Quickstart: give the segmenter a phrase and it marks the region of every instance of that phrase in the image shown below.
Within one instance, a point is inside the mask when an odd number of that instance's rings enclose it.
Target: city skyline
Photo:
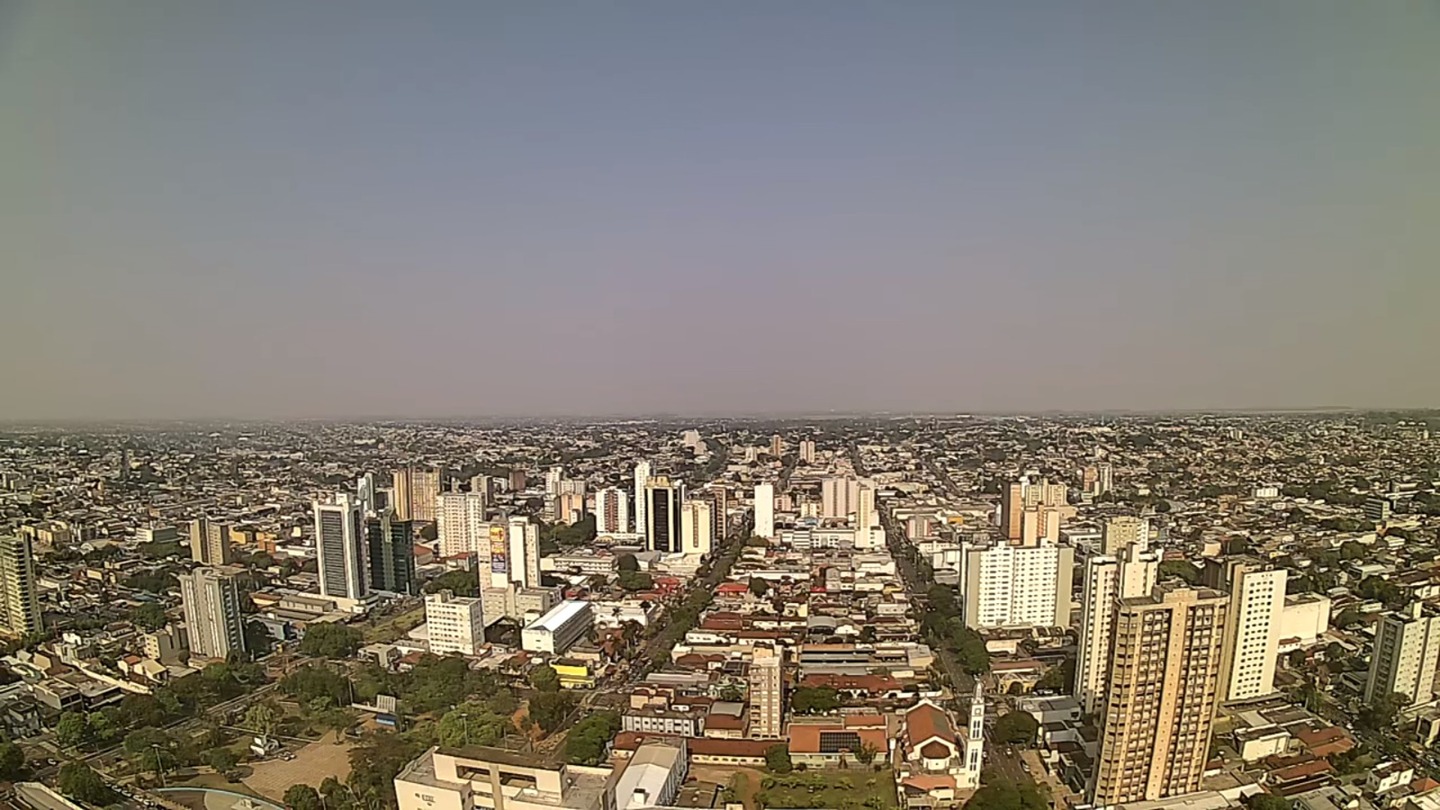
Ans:
[[[9,247],[0,306],[0,374],[12,382],[0,420],[244,419],[870,412],[1049,412],[1411,408],[1440,405],[1440,380],[1422,373],[1440,330],[1422,304],[1439,291],[1436,185],[1440,18],[1431,4],[1063,4],[1025,8],[920,2],[895,6],[736,3],[714,8],[636,5],[500,8],[439,3],[401,12],[387,5],[252,4],[228,10],[154,1],[124,4],[23,3],[6,7],[0,40],[1,240]],[[647,368],[594,361],[600,346],[647,357]]]

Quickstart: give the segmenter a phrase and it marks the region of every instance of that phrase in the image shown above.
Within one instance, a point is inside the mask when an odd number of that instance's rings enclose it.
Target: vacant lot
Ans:
[[[347,780],[351,770],[349,760],[350,743],[335,744],[335,734],[331,731],[321,741],[308,744],[296,751],[294,760],[272,759],[252,764],[253,773],[244,779],[245,785],[261,795],[276,800],[281,800],[286,789],[294,784],[302,783],[317,787],[324,777],[332,775],[342,783]]]
[[[784,775],[768,774],[761,778],[757,800],[761,806],[779,808],[838,808],[842,810],[888,810],[896,805],[894,775],[888,768],[877,773],[870,769],[854,769],[812,770]]]

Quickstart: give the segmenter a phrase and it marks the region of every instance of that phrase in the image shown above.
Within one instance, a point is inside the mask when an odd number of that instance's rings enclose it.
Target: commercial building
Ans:
[[[1147,596],[1156,585],[1160,555],[1148,549],[1144,542],[1134,542],[1120,549],[1121,556],[1097,555],[1087,559],[1084,574],[1074,692],[1086,714],[1097,715],[1103,706],[1108,689],[1108,674],[1111,666],[1114,620],[1119,600]]]
[[[484,634],[485,626],[482,598],[456,597],[451,591],[443,590],[438,593],[430,594],[425,597],[425,615],[430,651],[438,655],[455,654],[470,656],[479,654],[485,643]]]
[[[363,599],[368,593],[368,574],[361,513],[357,499],[346,493],[336,493],[327,500],[318,499],[313,502],[320,595],[355,600]]]
[[[594,513],[596,518],[596,532],[602,535],[624,533],[630,531],[628,495],[619,488],[611,487],[598,490],[595,495]]]
[[[1199,791],[1207,758],[1223,674],[1224,642],[1228,596],[1217,591],[1166,584],[1158,585],[1150,595],[1120,600],[1115,619],[1113,662],[1101,736],[1101,747],[1091,786],[1091,803],[1100,807],[1168,798]]]
[[[399,519],[424,522],[432,522],[436,521],[437,502],[441,489],[441,471],[437,469],[424,469],[408,466],[393,473],[393,506]]]
[[[365,518],[365,533],[369,571],[369,585],[371,589],[399,594],[414,595],[419,593],[416,571],[413,526],[411,522],[396,519],[392,510],[386,509],[382,514]]]
[[[194,657],[226,660],[231,653],[245,651],[245,645],[239,594],[235,579],[238,569],[205,567],[179,576],[189,647]]]
[[[644,808],[668,807],[673,805],[688,772],[688,755],[685,740],[681,739],[672,742],[650,741],[643,742],[628,760],[615,783],[611,805],[614,810],[640,810]]]
[[[189,525],[189,544],[193,560],[203,565],[227,565],[233,561],[230,524],[201,518],[191,521]]]
[[[711,512],[712,507],[710,502],[706,500],[691,499],[685,501],[681,508],[681,543],[678,550],[683,553],[703,556],[711,553],[713,542],[713,520]]]
[[[0,537],[0,587],[3,591],[3,612],[0,616],[5,632],[12,636],[23,636],[40,632],[43,628],[43,615],[39,604],[37,582],[34,568],[32,544],[30,538],[24,535]]]
[[[784,648],[778,645],[757,644],[753,649],[748,675],[749,689],[750,731],[753,738],[777,738],[783,734],[783,719],[784,685],[783,680]]]
[[[683,484],[678,481],[672,482],[668,477],[656,476],[650,479],[644,488],[647,550],[665,553],[680,553],[681,531],[680,506],[683,499]]]
[[[433,748],[403,768],[394,780],[398,810],[613,810],[613,796],[607,789],[610,770],[553,763],[510,751],[478,746],[468,746],[461,748]]]
[[[647,509],[645,488],[649,481],[652,471],[650,463],[642,460],[635,465],[633,473],[634,525],[634,533],[643,535],[646,533],[648,524],[647,519]]]
[[[753,533],[758,537],[769,539],[775,537],[774,520],[774,492],[773,485],[768,483],[755,485],[754,492],[754,522]]]
[[[1003,544],[967,544],[963,547],[961,578],[964,592],[963,617],[967,625],[974,629],[1014,627],[1065,627],[1069,625],[1074,559],[1074,549],[1057,543],[1047,543],[1031,547]]]
[[[594,624],[592,607],[588,601],[568,600],[560,603],[522,630],[522,648],[527,651],[547,653],[553,655],[563,654],[577,641],[585,636]]]
[[[437,533],[441,556],[451,557],[488,552],[490,525],[487,521],[487,501],[483,492],[449,492],[438,495],[437,518]]]
[[[1363,699],[1369,703],[1380,697],[1395,693],[1404,694],[1413,705],[1432,701],[1437,660],[1440,655],[1440,613],[1416,601],[1403,610],[1391,612],[1383,616],[1375,636],[1374,647]]]

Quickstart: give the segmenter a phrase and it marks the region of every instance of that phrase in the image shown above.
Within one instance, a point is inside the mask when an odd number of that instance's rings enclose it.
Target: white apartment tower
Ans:
[[[1109,684],[1115,614],[1118,600],[1149,595],[1156,584],[1159,565],[1159,554],[1148,549],[1144,543],[1134,543],[1122,549],[1121,556],[1097,555],[1087,561],[1083,577],[1081,615],[1074,692],[1086,714],[1097,715],[1103,707]]]
[[[313,504],[315,519],[315,536],[318,566],[318,575],[321,595],[356,600],[362,599],[368,592],[366,550],[361,511],[358,500],[346,493],[336,493],[327,500],[316,499]]]
[[[774,489],[772,484],[764,483],[755,485],[754,492],[754,523],[753,532],[755,536],[767,539],[773,538],[775,534],[774,523]]]
[[[485,626],[482,607],[483,601],[479,598],[456,597],[451,591],[445,590],[425,596],[425,613],[430,652],[438,655],[455,654],[474,656],[483,651]]]
[[[1366,703],[1373,702],[1375,698],[1393,693],[1401,693],[1410,698],[1411,704],[1427,703],[1432,699],[1437,660],[1440,655],[1440,615],[1416,601],[1403,610],[1389,613],[1383,617],[1376,635],[1364,696]]]
[[[189,646],[193,654],[202,658],[225,659],[233,652],[245,651],[244,636],[238,590],[233,569],[200,568],[178,577],[181,586],[183,611],[186,623]]]
[[[849,476],[825,478],[822,482],[822,503],[820,517],[847,519],[856,512],[859,504],[860,481]]]
[[[681,507],[681,552],[688,555],[708,555],[711,551],[713,543],[713,520],[711,503],[706,500],[686,500]]]
[[[521,587],[530,588],[540,587],[540,578],[539,527],[526,516],[510,516],[507,525],[509,563],[508,579]],[[502,581],[498,587],[505,586]]]
[[[437,512],[437,530],[441,556],[451,557],[484,552],[488,553],[489,539],[489,524],[486,519],[487,507],[484,491],[478,492],[451,492],[441,494],[438,499]]]
[[[816,455],[816,443],[812,440],[801,440],[798,445],[798,455],[799,461],[808,464],[814,464]]]
[[[961,577],[964,595],[963,619],[973,629],[1016,627],[1065,627],[1069,625],[1074,558],[1074,549],[1064,545],[1047,543],[1032,547],[1009,545],[965,545],[963,549]]]
[[[636,464],[633,473],[634,532],[638,534],[644,534],[647,530],[646,494],[645,489],[652,472],[650,462],[642,460]]]
[[[1226,672],[1222,681],[1222,700],[1229,702],[1262,697],[1274,692],[1274,681],[1281,630],[1281,618],[1285,605],[1287,573],[1284,569],[1261,570],[1256,564],[1235,563],[1230,566],[1228,580],[1231,602],[1227,615],[1225,659]]]
[[[752,659],[749,671],[750,734],[753,738],[770,739],[782,736],[783,728],[783,676],[784,648],[777,645],[761,645],[752,647]]]
[[[1149,541],[1149,521],[1145,518],[1130,516],[1119,516],[1107,520],[1103,531],[1102,550],[1105,555],[1119,556],[1131,544],[1147,545]]]
[[[628,496],[622,489],[611,487],[596,491],[594,512],[596,519],[596,530],[598,534],[615,534],[629,532],[629,519]]]

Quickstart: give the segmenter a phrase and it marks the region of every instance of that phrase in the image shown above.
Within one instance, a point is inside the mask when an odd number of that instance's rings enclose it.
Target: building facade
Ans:
[[[630,527],[629,518],[628,495],[616,486],[598,490],[595,495],[595,511],[597,535],[627,533]]]
[[[663,476],[650,478],[645,487],[646,546],[648,550],[666,553],[680,553],[682,526],[680,508],[683,497],[683,484]]]
[[[775,501],[773,484],[763,483],[754,486],[754,522],[753,533],[758,537],[769,539],[775,537],[774,518]]]
[[[239,594],[235,579],[238,569],[225,569],[206,567],[179,576],[189,647],[193,655],[201,658],[226,659],[232,653],[245,651],[245,644]]]
[[[712,506],[709,500],[690,499],[685,501],[681,508],[681,542],[679,550],[683,553],[704,556],[710,554],[713,544],[713,520],[711,512]]]
[[[1069,625],[1074,559],[1074,549],[1057,543],[1048,543],[1032,547],[1003,544],[995,545],[966,545],[962,559],[961,579],[964,589],[963,617],[967,625],[974,629],[1014,627],[1065,627]]]
[[[484,634],[485,626],[482,598],[457,597],[449,590],[425,596],[425,613],[430,651],[438,655],[455,654],[474,656],[481,652],[485,643]]]
[[[1403,610],[1389,613],[1383,617],[1375,637],[1373,654],[1367,678],[1364,699],[1368,703],[1393,693],[1404,694],[1412,704],[1429,702],[1433,697],[1437,658],[1440,654],[1440,613],[1416,601]]]
[[[380,515],[365,518],[365,533],[369,571],[369,585],[371,589],[399,594],[414,595],[419,593],[417,578],[412,522],[397,520],[392,510],[387,510]]]
[[[489,524],[487,520],[487,502],[483,492],[449,492],[438,495],[437,516],[437,536],[442,557],[452,557],[479,553],[483,550],[488,552],[489,534]]]
[[[753,649],[749,672],[750,733],[752,737],[768,739],[782,736],[783,726],[784,684],[783,680],[784,648],[778,645],[756,645]]]
[[[37,583],[34,567],[32,541],[27,535],[0,537],[0,587],[3,591],[3,613],[0,617],[7,633],[12,636],[24,636],[40,632],[43,628],[43,614],[39,604]]]
[[[321,595],[356,600],[363,599],[368,593],[368,574],[361,513],[357,499],[346,493],[336,493],[327,500],[316,499],[313,504],[315,519],[315,536],[318,566],[318,575]]]
[[[1114,619],[1119,600],[1147,596],[1158,581],[1159,554],[1148,549],[1144,543],[1137,542],[1121,549],[1121,556],[1096,555],[1087,560],[1084,574],[1074,693],[1086,714],[1098,715],[1108,691],[1108,674],[1111,666]]]

